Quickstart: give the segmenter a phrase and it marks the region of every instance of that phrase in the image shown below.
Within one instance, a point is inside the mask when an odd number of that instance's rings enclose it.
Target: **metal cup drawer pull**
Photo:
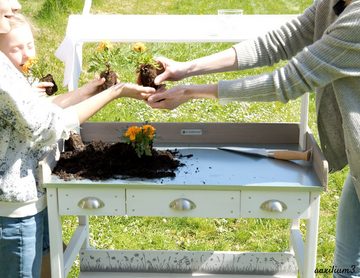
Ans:
[[[184,198],[180,198],[175,200],[174,200],[170,203],[169,207],[172,209],[181,211],[185,211],[192,210],[196,208],[196,206],[194,202],[188,199]]]
[[[94,197],[86,197],[82,199],[78,202],[78,207],[80,207],[82,209],[99,209],[104,207],[105,205],[103,201],[98,198]]]
[[[281,201],[277,200],[266,200],[268,201],[263,202],[260,207],[262,210],[270,212],[282,212],[286,210],[287,208],[286,204]]]

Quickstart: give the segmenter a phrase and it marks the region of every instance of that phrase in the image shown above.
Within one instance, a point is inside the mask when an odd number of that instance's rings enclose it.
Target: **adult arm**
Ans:
[[[360,2],[357,1],[348,6],[346,10],[330,25],[326,29],[321,38],[312,44],[306,47],[291,59],[285,66],[278,69],[271,73],[263,74],[246,78],[228,81],[219,81],[218,92],[219,98],[226,100],[257,101],[279,101],[286,102],[291,99],[295,99],[306,92],[323,87],[341,78],[360,76],[359,64],[360,62],[360,26],[359,22]]]
[[[247,69],[257,67],[273,65],[281,60],[287,60],[292,57],[307,45],[311,44],[314,33],[314,23],[315,5],[311,5],[303,14],[287,23],[275,30],[271,31],[264,35],[252,40],[245,41],[235,45],[229,49],[207,56],[186,62],[178,62],[165,58],[158,58],[158,61],[164,65],[165,71],[155,79],[155,83],[159,84],[165,80],[176,81],[187,77],[212,73]]]
[[[358,1],[351,4],[334,23],[329,26],[326,31],[320,39],[311,45],[305,47],[289,61],[287,65],[278,69],[273,72],[229,81],[220,81],[216,89],[215,84],[201,86],[197,85],[181,86],[174,87],[168,91],[151,96],[148,100],[149,104],[153,107],[160,108],[175,108],[178,103],[180,104],[190,99],[205,96],[211,98],[216,96],[225,101],[237,100],[242,101],[279,101],[286,102],[316,88],[323,87],[341,78],[360,76],[359,66],[360,62],[360,26],[359,22],[360,2]],[[241,65],[246,66],[246,65],[253,66],[263,63],[265,60],[260,61],[254,60]],[[283,51],[283,56],[287,53]]]

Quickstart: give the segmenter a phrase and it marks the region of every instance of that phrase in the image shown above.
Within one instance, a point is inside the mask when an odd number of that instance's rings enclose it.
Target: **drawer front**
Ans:
[[[308,192],[287,192],[265,191],[242,191],[241,198],[241,217],[266,218],[309,218],[309,211],[310,197]]]
[[[58,189],[59,201],[59,210],[61,215],[125,215],[125,189],[103,188],[98,188],[94,189],[72,188],[62,189]]]
[[[211,191],[189,190],[147,190],[129,189],[127,192],[127,214],[130,216],[158,216],[181,217],[229,217],[239,217],[240,213],[240,191]]]

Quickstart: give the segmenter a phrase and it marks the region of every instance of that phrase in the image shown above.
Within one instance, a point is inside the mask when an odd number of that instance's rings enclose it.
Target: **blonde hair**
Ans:
[[[2,49],[3,46],[2,45],[3,42],[7,42],[4,39],[8,33],[17,28],[22,27],[29,27],[29,28],[33,35],[34,33],[34,29],[30,22],[24,15],[17,13],[12,17],[11,17],[9,21],[10,25],[10,31],[6,33],[0,33],[0,48]]]
[[[25,26],[29,26],[32,32],[34,32],[34,29],[32,25],[28,19],[23,15],[18,13],[17,13],[12,17],[11,17],[9,21],[10,23],[11,30],[20,27]]]

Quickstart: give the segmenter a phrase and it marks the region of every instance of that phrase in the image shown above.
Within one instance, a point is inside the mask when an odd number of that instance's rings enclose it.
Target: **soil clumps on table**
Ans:
[[[64,180],[79,179],[104,180],[114,178],[146,178],[153,179],[167,177],[175,177],[175,172],[177,168],[184,165],[176,158],[177,153],[169,150],[152,150],[152,156],[143,156],[139,158],[131,145],[122,142],[114,143],[107,143],[100,141],[95,141],[85,144],[82,142],[81,137],[77,134],[72,134],[69,140],[65,141],[65,150],[61,155],[60,159],[52,172]]]

